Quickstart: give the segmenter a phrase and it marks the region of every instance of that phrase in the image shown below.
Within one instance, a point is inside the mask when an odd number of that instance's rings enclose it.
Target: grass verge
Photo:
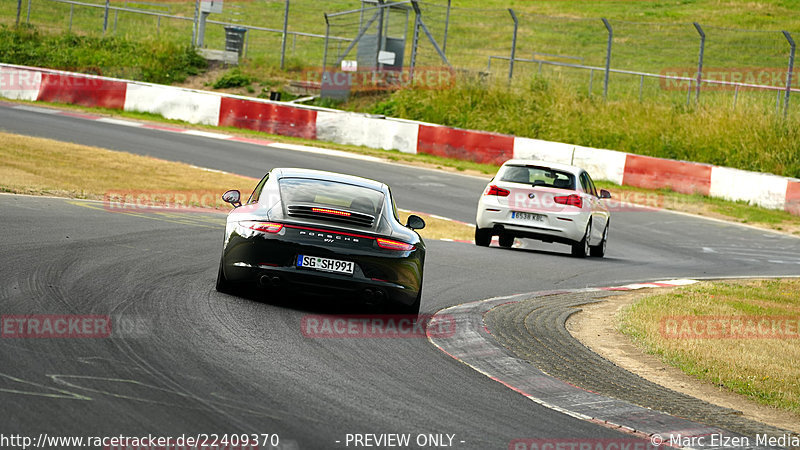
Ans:
[[[239,189],[245,196],[250,192],[258,180],[243,176],[198,168],[190,165],[93,147],[0,132],[0,192],[36,195],[44,195],[108,201],[111,209],[119,201],[139,206],[170,206],[173,210],[228,211],[229,207],[220,201],[219,196],[228,189]],[[425,239],[472,239],[473,228],[457,222],[447,221],[421,214],[427,225],[420,233]],[[409,212],[403,210],[401,219],[406,220]]]
[[[800,280],[796,279],[766,280],[702,283],[666,293],[647,296],[632,305],[622,313],[620,330],[646,351],[659,357],[690,375],[743,395],[760,403],[800,414],[800,367],[796,364],[800,357],[797,325],[800,320]],[[782,328],[788,332],[781,337],[768,338],[738,333],[722,339],[702,338],[700,333],[710,330],[713,323],[743,316],[757,323],[763,319],[770,321],[778,317],[792,317],[784,324],[795,324]],[[693,324],[690,332],[675,338],[662,325],[669,319],[678,318],[677,330],[685,330],[681,324],[686,317],[696,318],[691,323],[700,323],[696,328]]]
[[[650,190],[627,186],[622,186],[606,181],[597,180],[597,187],[610,190],[615,198],[656,208],[689,213],[758,227],[787,233],[800,236],[800,217],[792,215],[785,211],[768,209],[750,205],[744,202],[736,202],[706,197],[701,195],[687,195],[665,190]],[[496,173],[498,166],[428,155],[415,155],[392,151],[379,150],[365,147],[330,143],[291,137],[271,135],[255,131],[230,127],[220,127],[192,124],[182,121],[167,119],[157,114],[134,112],[51,103],[4,100],[13,103],[55,107],[59,109],[76,111],[147,122],[166,123],[192,129],[221,132],[237,136],[254,137],[311,146],[322,147],[371,156],[404,164],[443,170],[481,177],[488,179]]]

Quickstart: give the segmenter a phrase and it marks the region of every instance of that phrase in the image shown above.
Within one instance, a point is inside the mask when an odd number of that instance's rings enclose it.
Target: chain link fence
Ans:
[[[764,104],[785,115],[791,105],[791,94],[798,91],[799,78],[794,67],[794,42],[792,34],[781,30],[746,30],[709,26],[698,23],[649,23],[597,18],[559,17],[534,14],[530,10],[466,8],[452,6],[450,1],[328,0],[228,0],[222,13],[208,15],[201,46],[212,49],[225,49],[225,26],[236,26],[247,29],[242,56],[260,65],[277,66],[290,70],[318,68],[345,70],[406,70],[406,77],[420,76],[420,69],[442,68],[479,78],[524,83],[534,78],[559,79],[585,95],[616,99],[634,99],[678,103],[715,102],[735,108]],[[197,44],[200,1],[21,0],[0,3],[2,23],[28,22],[47,30],[157,38]]]

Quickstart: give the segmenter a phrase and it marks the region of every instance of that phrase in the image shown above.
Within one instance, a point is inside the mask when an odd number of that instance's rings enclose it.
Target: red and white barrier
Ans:
[[[220,108],[222,98],[219,94],[144,83],[128,82],[127,87],[127,93],[124,105],[124,111],[145,112],[159,114],[168,119],[181,120],[191,123],[210,125],[218,125]]]
[[[474,161],[480,163],[499,164],[513,157],[514,137],[500,134],[478,131],[458,129],[436,125],[420,124],[417,147],[417,153]]]
[[[729,200],[744,200],[749,203],[771,209],[784,209],[786,205],[787,190],[789,182],[788,178],[722,167],[712,167],[709,195]]]
[[[685,193],[697,193],[737,201],[742,201],[772,209],[783,209],[800,216],[800,180],[697,163],[672,160],[479,131],[459,129],[426,123],[332,110],[195,90],[37,68],[0,64],[0,96],[13,99],[65,103],[159,114],[167,118],[193,123],[243,128],[281,135],[292,136],[408,153],[422,153],[497,165],[511,158],[531,158],[577,165],[585,168],[596,178],[626,185],[657,189],[666,188]]]
[[[11,99],[18,100],[37,101],[41,85],[42,76],[42,72],[35,70],[30,70],[13,66],[0,66],[0,96]]]
[[[218,113],[218,125],[249,129],[273,134],[311,139],[317,139],[316,126],[317,110],[296,107],[273,102],[223,96]]]
[[[625,169],[622,184],[650,189],[658,189],[667,188],[679,192],[689,194],[697,193],[708,195],[710,190],[712,166],[704,164],[664,159],[638,155],[628,154],[626,158]]]
[[[416,153],[420,125],[416,122],[394,119],[390,119],[331,110],[317,112],[316,121],[317,139],[324,141],[353,145],[357,145],[386,150],[398,150],[404,153]]]

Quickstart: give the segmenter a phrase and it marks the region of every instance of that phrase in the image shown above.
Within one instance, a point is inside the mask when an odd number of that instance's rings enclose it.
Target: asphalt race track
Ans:
[[[347,433],[454,434],[453,449],[507,449],[511,440],[523,438],[626,438],[630,436],[544,408],[448,357],[424,339],[316,339],[304,337],[299,326],[304,315],[340,311],[336,306],[306,299],[289,305],[218,294],[213,288],[221,246],[223,215],[195,213],[131,214],[106,211],[101,203],[0,194],[0,314],[107,314],[125,326],[108,339],[0,339],[0,403],[0,431],[30,436],[124,436],[229,433],[278,434],[282,448],[345,448]],[[800,240],[773,233],[666,212],[634,211],[613,214],[607,258],[579,260],[568,256],[568,246],[528,243],[521,249],[480,248],[464,243],[429,241],[422,312],[431,313],[449,306],[491,297],[549,289],[606,286],[667,278],[800,274]],[[2,106],[0,110],[0,130],[116,149],[260,178],[270,167],[288,166],[331,170],[383,180],[392,187],[399,207],[471,222],[485,180],[423,169],[302,152],[117,125]]]

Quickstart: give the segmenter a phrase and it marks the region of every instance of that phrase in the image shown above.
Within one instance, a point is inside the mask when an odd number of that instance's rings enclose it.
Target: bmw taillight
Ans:
[[[571,206],[574,206],[578,208],[582,208],[582,203],[583,203],[582,199],[579,195],[574,194],[567,196],[555,196],[553,199],[555,203]]]
[[[283,224],[270,222],[250,221],[245,221],[240,223],[247,228],[257,231],[261,232],[270,233],[277,233],[281,231],[283,227]]]
[[[414,245],[398,241],[381,238],[376,238],[377,245],[381,248],[390,250],[403,251],[409,251],[414,249]]]
[[[510,190],[504,189],[494,185],[489,185],[486,189],[484,193],[484,195],[494,195],[502,197],[506,197],[510,194]]]

